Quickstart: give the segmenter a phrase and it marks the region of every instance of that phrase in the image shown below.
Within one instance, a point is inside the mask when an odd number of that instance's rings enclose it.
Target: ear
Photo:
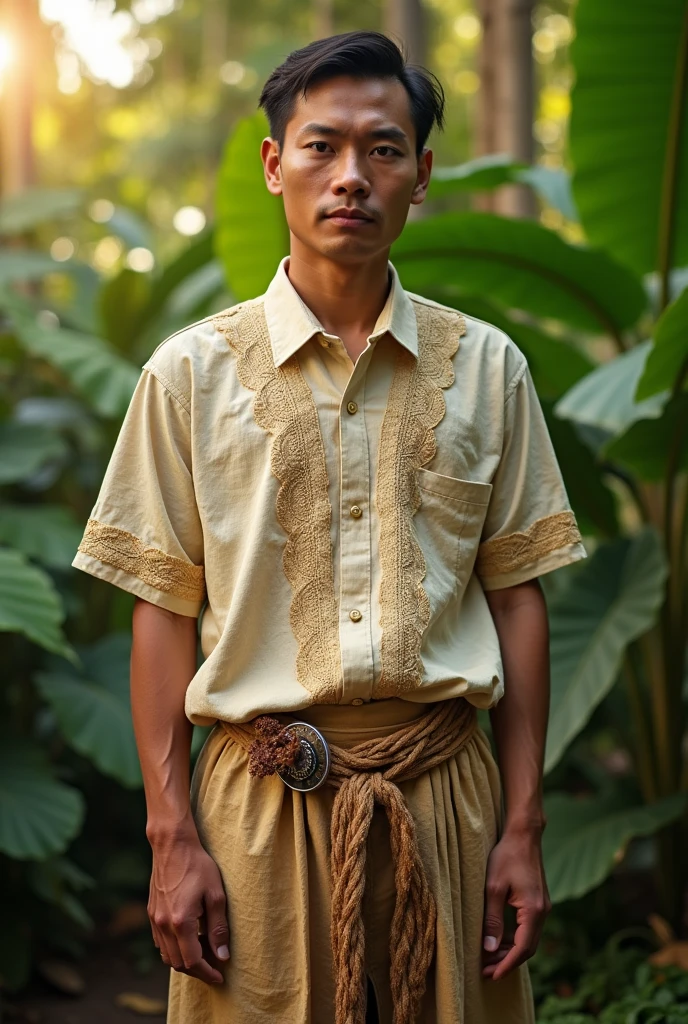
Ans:
[[[282,194],[281,169],[280,165],[279,144],[276,140],[268,137],[264,139],[261,145],[261,158],[263,163],[265,179],[267,187],[270,193],[277,196]]]
[[[418,205],[422,203],[426,196],[431,174],[433,159],[433,152],[429,149],[424,149],[418,159],[418,169],[416,182],[411,197],[411,204]]]

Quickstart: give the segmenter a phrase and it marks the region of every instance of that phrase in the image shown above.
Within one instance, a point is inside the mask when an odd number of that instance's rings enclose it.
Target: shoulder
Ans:
[[[262,308],[263,296],[219,311],[180,329],[162,340],[153,351],[143,367],[186,407],[190,407],[193,389],[206,378],[218,373],[220,364],[234,359],[227,335],[233,322],[238,322]]]
[[[522,378],[527,368],[526,357],[513,340],[507,333],[495,325],[454,308],[416,294],[408,292],[417,314],[431,311],[450,328],[459,331],[460,340],[457,358],[462,365],[462,372],[471,371],[478,376],[492,380],[499,379],[507,397]]]

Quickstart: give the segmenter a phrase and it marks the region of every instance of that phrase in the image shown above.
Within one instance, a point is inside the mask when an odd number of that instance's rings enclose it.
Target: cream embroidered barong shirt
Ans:
[[[353,704],[394,696],[421,702],[463,696],[480,707],[494,706],[504,692],[498,636],[483,592],[515,585],[586,556],[524,356],[505,334],[491,325],[403,290],[392,265],[389,297],[363,352],[353,364],[340,339],[326,333],[290,283],[285,259],[264,296],[213,315],[165,339],[145,363],[73,565],[166,609],[199,619],[203,661],[187,690],[186,711],[192,722],[245,721],[263,712],[296,711],[314,703]]]

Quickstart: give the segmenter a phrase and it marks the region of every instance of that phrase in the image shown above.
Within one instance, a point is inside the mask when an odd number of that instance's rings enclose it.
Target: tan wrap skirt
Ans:
[[[201,840],[220,868],[227,896],[231,956],[222,986],[211,986],[172,971],[167,1024],[334,1024],[334,990],[330,936],[330,820],[335,791],[328,785],[306,795],[291,790],[276,776],[258,779],[247,774],[248,753],[219,726],[212,731],[199,758],[192,783],[192,802]],[[417,778],[398,784],[416,825],[418,847],[437,906],[436,950],[417,1022],[407,1024],[533,1024],[535,1019],[527,965],[496,982],[482,978],[482,935],[486,860],[498,837],[501,808],[500,778],[486,735],[479,727],[455,756]],[[380,1024],[392,1024],[389,936],[396,895],[386,813],[376,806],[369,836],[364,913],[366,936],[366,970],[376,993]],[[332,745],[349,748],[367,738],[388,735],[427,712],[429,706],[394,698],[360,706],[316,705],[293,716],[315,725]]]

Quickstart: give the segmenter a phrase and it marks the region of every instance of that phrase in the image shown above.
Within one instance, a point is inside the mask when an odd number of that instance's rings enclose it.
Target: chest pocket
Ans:
[[[421,468],[416,473],[421,496],[421,505],[416,514],[414,521],[417,536],[426,561],[426,574],[424,585],[433,614],[437,614],[457,590],[465,588],[473,568],[492,489],[492,484],[449,477]]]

